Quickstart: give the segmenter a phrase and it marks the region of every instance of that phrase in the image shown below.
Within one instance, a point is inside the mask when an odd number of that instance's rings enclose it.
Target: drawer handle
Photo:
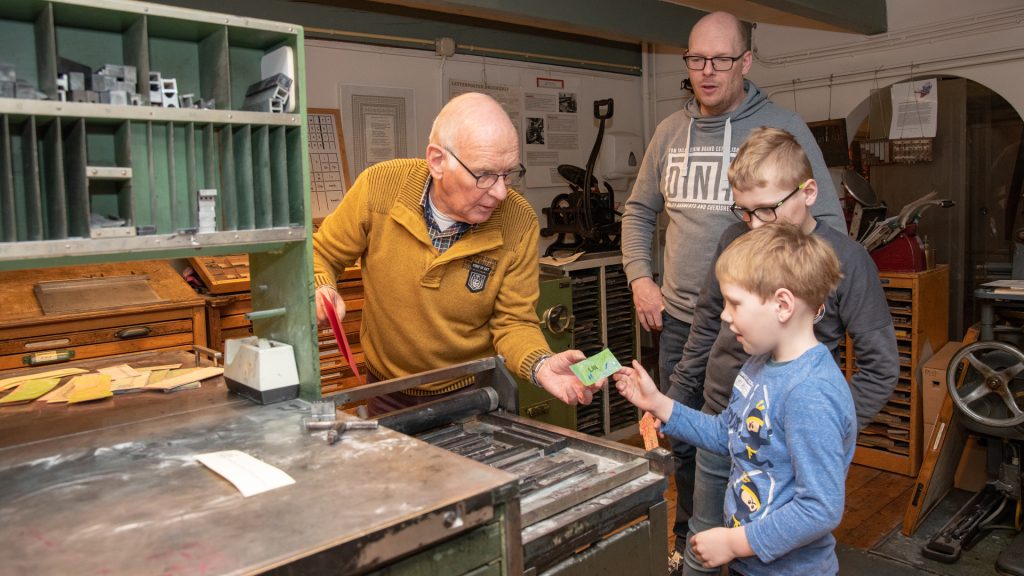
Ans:
[[[530,407],[526,409],[526,416],[530,418],[536,418],[548,414],[550,411],[550,406],[548,402],[546,402],[541,404]]]
[[[61,338],[53,340],[27,343],[23,346],[27,350],[46,348],[52,348],[70,344],[71,340],[68,338]]]
[[[64,350],[54,350],[34,353],[24,356],[22,359],[23,364],[30,366],[34,366],[71,360],[75,355],[75,350],[66,349]]]
[[[120,339],[128,339],[148,336],[153,330],[147,326],[137,326],[135,327],[130,327],[122,329],[115,333],[115,336]]]

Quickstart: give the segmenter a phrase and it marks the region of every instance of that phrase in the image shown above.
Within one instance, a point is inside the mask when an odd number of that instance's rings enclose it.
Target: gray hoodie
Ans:
[[[652,277],[652,242],[659,214],[666,210],[669,220],[666,232],[662,292],[667,312],[677,319],[691,324],[698,295],[708,271],[716,245],[724,229],[737,221],[728,209],[734,201],[727,177],[729,166],[740,146],[752,130],[764,126],[776,127],[789,131],[803,147],[810,161],[819,191],[812,213],[821,221],[844,233],[846,228],[833,183],[816,142],[803,120],[795,113],[773,104],[752,82],[745,80],[746,97],[738,109],[721,116],[702,116],[697,99],[692,98],[678,111],[660,123],[648,147],[622,219],[622,248],[625,271],[629,282],[645,276]]]
[[[836,253],[841,266],[842,278],[835,292],[828,297],[824,316],[814,326],[815,337],[834,353],[847,333],[852,337],[856,371],[849,382],[860,428],[867,426],[888,400],[898,382],[900,368],[897,343],[892,318],[876,266],[862,245],[818,221],[814,234],[826,240]],[[714,414],[723,411],[729,402],[737,375],[748,357],[730,329],[720,318],[724,303],[719,282],[713,270],[709,270],[690,334],[681,359],[670,376],[670,397],[684,404],[703,394],[704,412]],[[745,224],[737,222],[724,232],[712,256],[714,262],[728,245],[749,229]]]

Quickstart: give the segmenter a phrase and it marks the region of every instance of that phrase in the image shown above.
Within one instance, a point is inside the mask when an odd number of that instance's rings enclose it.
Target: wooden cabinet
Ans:
[[[205,304],[170,265],[161,261],[144,261],[127,264],[114,264],[43,269],[0,273],[0,298],[5,304],[5,312],[0,324],[0,370],[4,370],[145,351],[183,350],[191,348],[193,344],[206,345]],[[148,296],[139,298],[137,303],[126,304],[125,280],[137,280],[141,291],[149,290]],[[39,286],[56,286],[54,296],[40,300]],[[120,290],[110,286],[123,286]]]
[[[922,365],[934,352],[940,350],[948,340],[949,267],[944,265],[926,271],[911,273],[881,273],[880,277],[893,320],[899,354],[900,370],[896,390],[871,424],[860,432],[854,463],[912,476],[916,475],[921,464],[923,430],[920,371]],[[852,339],[848,336],[840,351],[841,364],[848,379],[856,372],[855,358],[852,353]]]

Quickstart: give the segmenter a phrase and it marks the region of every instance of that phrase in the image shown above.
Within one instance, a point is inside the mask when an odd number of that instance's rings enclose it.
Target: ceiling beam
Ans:
[[[690,28],[704,15],[705,11],[659,0],[387,0],[373,0],[374,2],[490,20],[624,42],[638,43],[644,41],[685,47]]]
[[[844,31],[867,35],[873,35],[887,32],[887,17],[886,0],[858,0],[854,3],[847,0],[749,0],[757,4],[834,26]]]

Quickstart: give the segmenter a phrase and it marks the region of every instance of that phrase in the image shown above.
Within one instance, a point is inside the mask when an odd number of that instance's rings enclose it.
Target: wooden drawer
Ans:
[[[206,343],[205,304],[166,262],[144,261],[135,263],[67,267],[0,274],[0,291],[11,313],[0,321],[0,370],[96,358],[145,351],[183,350]],[[41,282],[132,276],[144,275],[157,300],[152,302],[68,313],[45,313],[36,297],[35,287]]]

